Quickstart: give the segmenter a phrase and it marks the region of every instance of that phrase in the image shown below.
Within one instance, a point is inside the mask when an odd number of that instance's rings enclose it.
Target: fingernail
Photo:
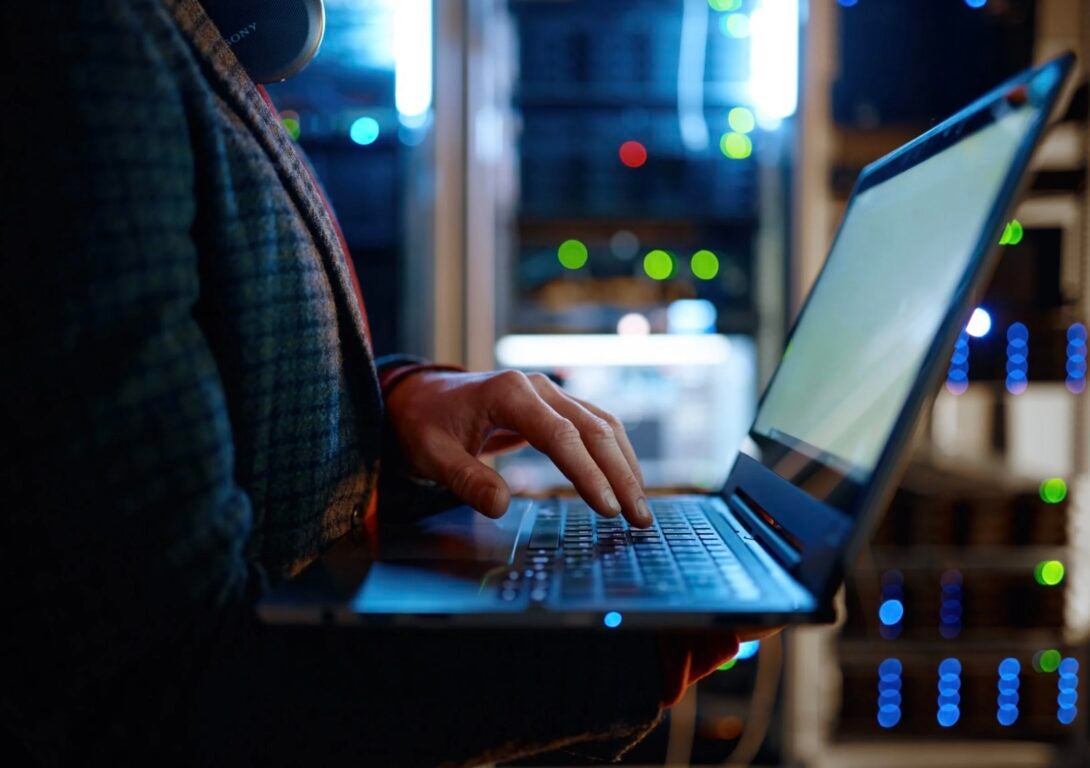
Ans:
[[[645,498],[641,497],[636,502],[639,520],[646,525],[649,526],[654,522],[646,500]]]
[[[610,488],[606,488],[603,493],[603,498],[606,505],[614,516],[621,514],[621,506],[617,498]]]

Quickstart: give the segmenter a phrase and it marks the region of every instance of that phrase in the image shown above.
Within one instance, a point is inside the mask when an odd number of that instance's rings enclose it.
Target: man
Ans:
[[[476,457],[528,441],[549,454],[598,513],[650,523],[635,455],[616,418],[533,375],[461,373],[397,359],[373,365],[359,290],[337,228],[309,169],[196,0],[47,0],[5,6],[3,22],[10,63],[3,75],[4,173],[9,193],[3,224],[3,458],[0,481],[6,508],[2,711],[6,730],[38,760],[59,764],[98,756],[188,763],[327,764],[371,759],[376,764],[472,763],[580,743],[607,757],[644,734],[686,685],[734,653],[734,637],[395,634],[261,627],[254,619],[254,603],[271,583],[291,578],[343,536],[365,536],[379,474],[410,473],[439,482],[486,515],[503,515],[511,495],[501,478]]]

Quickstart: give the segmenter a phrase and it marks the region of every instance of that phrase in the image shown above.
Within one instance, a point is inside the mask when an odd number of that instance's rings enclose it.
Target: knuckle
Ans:
[[[526,375],[526,377],[531,385],[532,385],[536,388],[551,384],[551,380],[544,373],[538,372],[532,372]]]
[[[529,386],[528,376],[520,371],[510,370],[506,370],[497,374],[492,378],[491,383],[497,394],[501,396],[508,396],[525,389]]]
[[[588,423],[585,431],[587,438],[600,442],[608,442],[615,440],[615,434],[614,430],[606,420],[598,417],[593,417]]]
[[[555,422],[552,427],[550,437],[551,441],[554,445],[563,446],[570,445],[581,440],[581,435],[572,422],[566,418],[560,417]]]
[[[622,422],[618,417],[611,413],[605,412],[602,417],[602,418],[613,432],[624,432],[624,426]]]

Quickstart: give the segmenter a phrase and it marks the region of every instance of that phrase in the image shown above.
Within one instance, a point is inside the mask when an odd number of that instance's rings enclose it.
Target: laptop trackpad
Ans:
[[[507,571],[513,556],[520,526],[531,503],[518,501],[500,520],[489,519],[469,507],[461,506],[421,519],[411,525],[386,528],[380,531],[377,558],[369,570],[362,588],[353,601],[355,610],[365,613],[440,612],[456,613],[469,610],[496,609],[495,586]]]
[[[495,563],[507,563],[512,559],[519,529],[530,503],[516,501],[505,515],[497,520],[490,519],[467,506],[458,506],[424,518],[407,525],[387,526],[379,529],[376,559],[380,562],[411,560],[439,560],[484,561]]]

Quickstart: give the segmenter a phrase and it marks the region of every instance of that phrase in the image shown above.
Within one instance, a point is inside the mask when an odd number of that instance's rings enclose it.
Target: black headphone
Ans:
[[[324,34],[325,20],[323,0],[201,0],[204,9],[251,78],[256,83],[270,83],[282,81],[302,70],[316,56]]]

